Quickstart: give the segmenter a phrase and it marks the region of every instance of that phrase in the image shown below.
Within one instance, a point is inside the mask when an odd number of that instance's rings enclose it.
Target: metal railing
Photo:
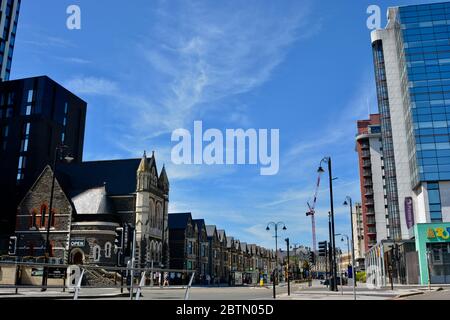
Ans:
[[[169,285],[172,280],[168,275],[183,275],[177,285],[182,287],[180,289],[185,290],[184,295],[185,300],[189,299],[189,292],[191,288],[195,273],[193,270],[166,269],[159,268],[121,267],[113,267],[90,265],[72,265],[51,263],[47,264],[37,262],[21,261],[22,259],[12,257],[2,260],[0,256],[0,271],[2,275],[0,283],[0,289],[14,289],[17,295],[20,290],[39,289],[43,290],[52,289],[60,289],[64,292],[68,291],[73,293],[73,299],[79,299],[80,293],[83,289],[120,289],[120,295],[124,295],[124,289],[129,291],[130,299],[139,300],[142,294],[143,289],[148,288],[154,288],[159,289],[164,288]],[[50,274],[49,279],[49,284],[43,286],[40,281],[44,268],[48,268]],[[9,278],[6,277],[7,269],[9,269]],[[155,276],[159,277],[155,284]],[[55,282],[61,282],[61,284],[55,284]]]

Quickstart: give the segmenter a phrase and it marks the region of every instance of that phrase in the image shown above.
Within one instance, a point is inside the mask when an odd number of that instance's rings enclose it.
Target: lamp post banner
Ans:
[[[406,222],[408,229],[412,228],[413,227],[415,223],[414,218],[413,203],[413,199],[410,197],[406,197],[405,200],[405,212]]]

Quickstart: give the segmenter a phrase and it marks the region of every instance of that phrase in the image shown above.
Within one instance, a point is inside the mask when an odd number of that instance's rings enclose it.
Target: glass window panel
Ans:
[[[440,197],[439,190],[429,190],[428,192],[428,196],[430,205],[433,204],[440,204]]]

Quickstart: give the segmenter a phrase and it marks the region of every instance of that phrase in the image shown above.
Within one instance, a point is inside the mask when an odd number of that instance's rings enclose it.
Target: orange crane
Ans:
[[[315,216],[315,207],[317,202],[317,198],[320,185],[321,177],[321,176],[323,172],[319,171],[318,175],[317,182],[314,194],[311,205],[310,202],[307,202],[308,207],[309,211],[307,213],[306,211],[306,216],[311,216],[312,230],[312,237],[313,245],[312,250],[315,254],[317,251],[317,247],[316,243],[317,243],[316,237]]]

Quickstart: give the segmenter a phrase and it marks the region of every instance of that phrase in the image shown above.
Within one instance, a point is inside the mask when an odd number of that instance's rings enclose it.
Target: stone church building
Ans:
[[[56,167],[56,179],[52,212],[48,212],[53,172],[49,165],[45,168],[19,205],[16,219],[17,255],[23,257],[43,257],[45,253],[45,242],[48,219],[51,214],[50,243],[50,255],[55,262],[73,264],[92,264],[106,266],[124,265],[131,257],[133,230],[135,230],[136,244],[135,252],[136,266],[149,267],[153,263],[154,267],[169,267],[168,208],[169,200],[169,183],[165,168],[158,174],[154,152],[149,159],[144,152],[142,159],[134,159],[84,162],[77,164],[66,164],[58,163]],[[117,227],[124,227],[124,247],[122,251],[116,250],[114,243]]]

